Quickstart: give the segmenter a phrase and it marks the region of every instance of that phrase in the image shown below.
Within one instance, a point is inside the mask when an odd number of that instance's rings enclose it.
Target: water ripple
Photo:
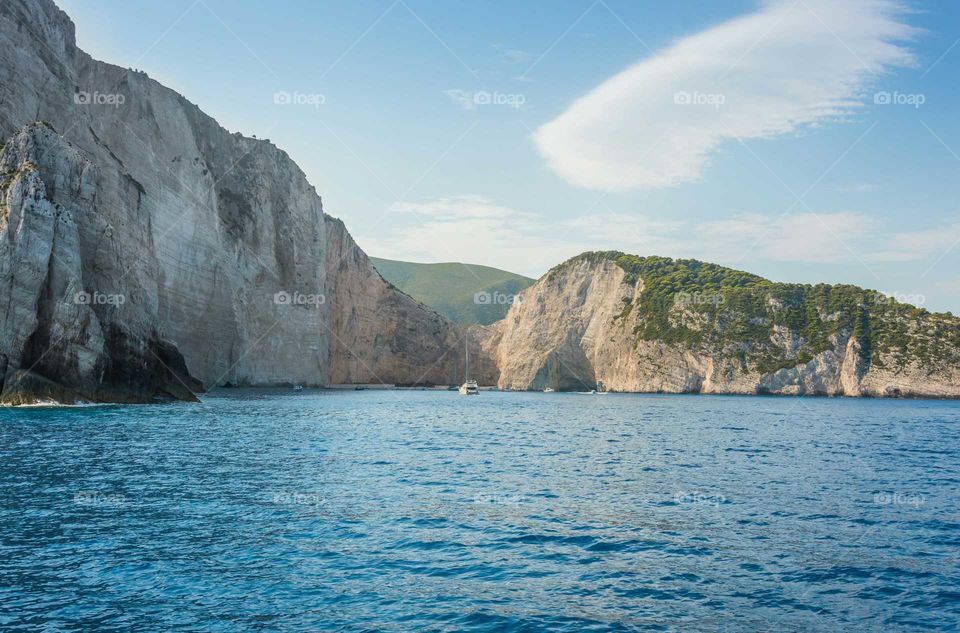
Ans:
[[[469,399],[445,392],[290,392],[237,390],[214,394],[198,405],[0,410],[0,630],[203,630],[496,631],[956,630],[960,622],[960,403],[823,399],[754,398],[487,393]]]

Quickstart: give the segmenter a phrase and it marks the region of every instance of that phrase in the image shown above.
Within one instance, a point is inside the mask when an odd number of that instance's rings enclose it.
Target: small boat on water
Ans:
[[[577,392],[578,394],[583,395],[606,395],[610,393],[610,392],[606,390],[604,383],[598,380],[597,385],[597,389],[592,389],[589,391]]]
[[[549,387],[548,387],[543,390],[544,393],[554,393],[555,391],[553,388]]]
[[[469,379],[469,333],[467,333],[465,341],[465,380],[458,390],[460,395],[478,395],[479,391],[478,384],[476,380]]]
[[[303,391],[304,387],[301,385],[296,385],[293,387],[293,391],[298,392]]]

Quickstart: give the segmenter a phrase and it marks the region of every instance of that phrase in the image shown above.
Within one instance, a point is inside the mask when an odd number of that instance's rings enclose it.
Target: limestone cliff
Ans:
[[[328,246],[326,254],[327,290],[331,334],[330,381],[335,384],[388,382],[382,377],[390,377],[389,382],[451,384],[462,383],[465,363],[465,343],[470,342],[471,376],[484,385],[496,384],[498,374],[492,359],[481,351],[482,327],[468,336],[463,331],[453,326],[444,317],[388,284],[374,268],[366,254],[356,245],[341,221],[332,219],[328,224]]]
[[[404,383],[455,376],[462,364],[461,331],[382,281],[339,223],[324,213],[320,197],[288,155],[270,143],[230,133],[180,95],[138,72],[97,61],[76,47],[72,21],[49,0],[4,0],[0,5],[0,189],[0,381],[5,382],[2,401],[30,401],[31,388],[55,399],[132,400],[186,396],[200,386],[301,384],[316,385],[350,381]]]
[[[16,404],[30,403],[37,394],[55,401],[93,400],[136,401],[164,398],[190,399],[197,386],[185,370],[183,358],[172,343],[165,339],[157,317],[157,303],[147,300],[126,301],[126,297],[144,299],[157,291],[151,280],[131,277],[124,284],[110,283],[121,276],[116,267],[117,250],[108,227],[98,222],[95,213],[99,179],[97,168],[45,124],[32,124],[8,141],[0,155],[0,299],[0,374],[5,376],[4,400]],[[115,270],[92,287],[86,283],[102,270]],[[43,377],[57,377],[55,382]]]
[[[499,386],[511,389],[594,389],[599,382],[615,391],[650,392],[875,396],[960,397],[960,319],[947,314],[935,314],[893,301],[879,293],[849,286],[777,284],[749,274],[691,260],[641,258],[610,252],[584,254],[556,267],[525,292],[483,343],[500,368]]]

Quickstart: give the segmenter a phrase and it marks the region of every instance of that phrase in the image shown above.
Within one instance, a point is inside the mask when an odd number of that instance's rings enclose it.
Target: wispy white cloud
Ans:
[[[842,118],[861,106],[865,90],[877,77],[893,68],[914,65],[913,54],[901,44],[915,35],[915,30],[899,20],[906,8],[894,0],[779,0],[763,4],[757,11],[685,38],[658,54],[619,73],[573,103],[568,110],[535,131],[533,139],[551,167],[571,184],[606,191],[667,187],[698,179],[712,151],[731,139],[768,138],[792,132],[809,125]]]
[[[842,193],[866,193],[878,191],[880,189],[879,185],[872,183],[854,183],[837,187],[835,191]]]
[[[960,241],[960,222],[954,224],[916,231],[901,232],[890,234],[884,248],[867,255],[868,259],[878,261],[903,262],[914,261],[925,261],[933,257],[939,257]]]
[[[396,203],[390,207],[390,213],[407,214],[420,220],[417,224],[394,230],[388,238],[358,235],[357,239],[366,251],[377,256],[414,261],[459,261],[492,265],[537,277],[554,265],[583,251],[617,249],[649,253],[668,253],[675,243],[670,234],[681,229],[682,223],[657,220],[635,215],[600,213],[560,220],[537,213],[518,211],[478,195],[460,195],[410,203]]]
[[[960,277],[954,277],[934,284],[934,287],[945,293],[955,295],[953,296],[960,295]]]
[[[499,205],[483,196],[463,195],[435,199],[417,203],[398,203],[391,206],[390,212],[409,215],[417,220],[416,224],[394,229],[388,238],[358,235],[357,239],[366,252],[382,257],[421,262],[454,261],[492,265],[522,273],[537,275],[559,261],[575,253],[565,254],[554,248],[555,243],[544,234],[543,219],[539,215],[521,212]]]
[[[509,207],[499,205],[488,198],[478,195],[461,195],[438,198],[418,203],[404,202],[398,202],[391,205],[389,209],[390,213],[406,213],[423,215],[446,221],[457,221],[467,219],[515,218],[522,214]]]
[[[891,235],[882,224],[861,213],[848,212],[787,214],[743,214],[715,221],[695,222],[607,211],[560,220],[538,213],[522,212],[478,195],[461,195],[391,205],[390,213],[406,215],[418,221],[393,231],[388,240],[377,236],[357,236],[366,251],[379,256],[417,261],[461,261],[486,264],[536,276],[569,257],[588,250],[620,250],[636,254],[692,258],[749,268],[762,262],[841,263],[860,265],[861,261],[894,261],[921,260],[948,248],[948,238],[956,237],[960,226]]]
[[[532,56],[528,52],[518,49],[514,49],[506,47],[500,44],[492,44],[492,46],[499,54],[501,61],[508,64],[513,64],[528,63]]]
[[[688,244],[706,258],[721,262],[757,260],[785,262],[820,263],[836,263],[854,260],[866,248],[864,242],[873,228],[868,218],[861,214],[845,212],[832,213],[801,213],[775,217],[758,214],[742,215],[728,219],[703,223],[694,228],[698,237],[696,244]]]

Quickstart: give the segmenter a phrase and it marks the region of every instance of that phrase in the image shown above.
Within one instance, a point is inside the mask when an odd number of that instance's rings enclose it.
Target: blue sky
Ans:
[[[289,152],[321,193],[327,213],[341,217],[368,254],[417,261],[467,261],[538,276],[557,263],[584,250],[618,249],[634,253],[706,259],[784,281],[855,283],[934,309],[960,313],[960,56],[960,5],[954,2],[862,0],[664,2],[593,0],[518,3],[509,1],[414,0],[233,2],[226,0],[58,0],[76,22],[79,45],[99,59],[138,68],[182,93],[229,129],[269,139]]]

